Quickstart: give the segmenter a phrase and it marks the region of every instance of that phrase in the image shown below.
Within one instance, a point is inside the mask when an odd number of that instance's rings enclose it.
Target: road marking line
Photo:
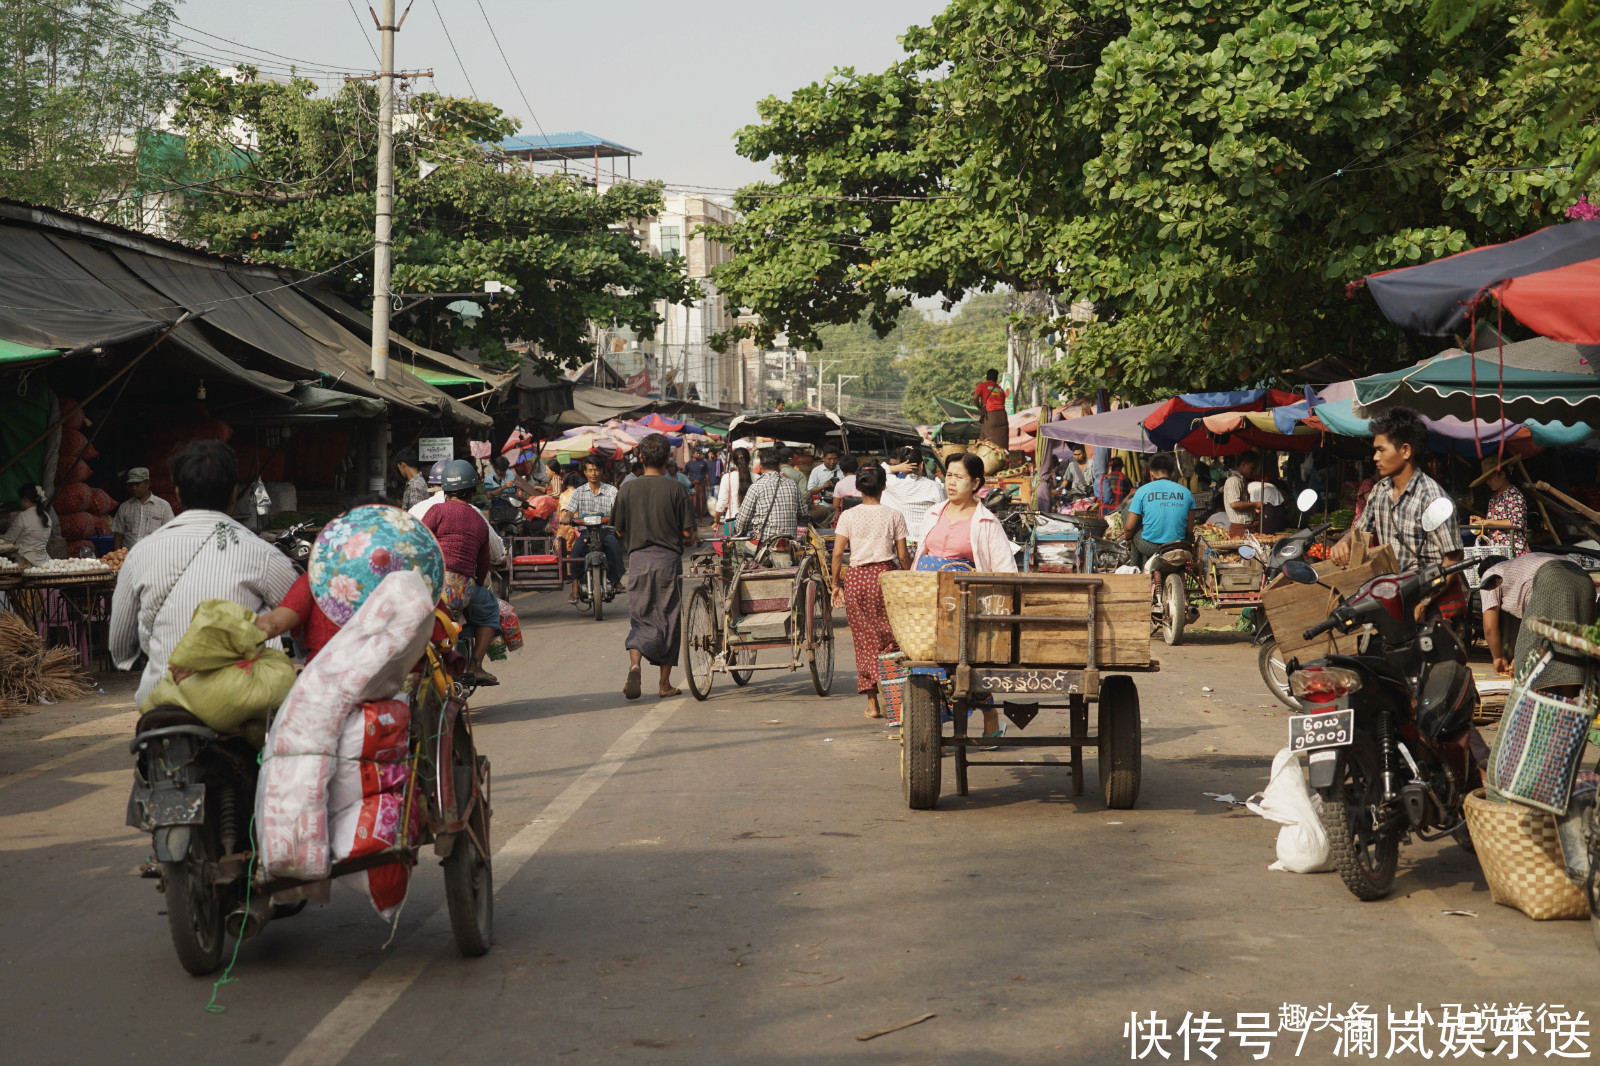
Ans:
[[[132,736],[124,734],[112,737],[87,746],[78,750],[9,775],[0,779],[0,789],[26,781],[75,761],[126,743]]]
[[[329,1066],[342,1061],[382,1016],[419,977],[432,959],[425,956],[403,958],[397,955],[385,960],[319,1022],[283,1061],[283,1066]],[[555,834],[640,748],[653,732],[685,703],[682,699],[661,702],[629,728],[606,752],[545,807],[539,815],[494,853],[494,871],[497,894]],[[449,930],[447,905],[440,905],[407,940],[425,933]]]
[[[35,743],[94,736],[127,736],[131,741],[140,713],[135,710],[115,715],[111,715],[89,720],[37,739]]]

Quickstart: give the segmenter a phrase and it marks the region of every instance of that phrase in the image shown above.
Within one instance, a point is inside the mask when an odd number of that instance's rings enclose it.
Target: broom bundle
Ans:
[[[12,655],[19,656],[26,656],[38,653],[41,649],[41,642],[34,628],[15,613],[3,612],[0,616],[0,656]]]
[[[82,697],[95,690],[90,678],[80,667],[78,651],[69,647],[43,648],[35,631],[13,613],[0,613],[0,716],[8,717],[23,712],[18,705],[38,704],[43,699],[53,703]]]

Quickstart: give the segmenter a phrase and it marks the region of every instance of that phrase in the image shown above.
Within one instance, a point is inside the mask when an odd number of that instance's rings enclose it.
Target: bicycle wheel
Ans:
[[[827,696],[831,688],[834,672],[834,657],[831,598],[827,588],[820,580],[814,579],[807,582],[806,595],[807,625],[806,635],[809,657],[809,665],[815,691],[820,696]]]
[[[691,694],[698,700],[704,701],[709,696],[715,658],[720,642],[720,635],[715,626],[715,615],[709,589],[703,585],[694,591],[682,615],[682,665]]]
[[[753,649],[735,649],[730,652],[729,657],[731,664],[740,665],[753,665],[757,660],[757,651]],[[734,668],[730,670],[730,675],[735,684],[739,686],[747,685],[753,677],[754,671]]]

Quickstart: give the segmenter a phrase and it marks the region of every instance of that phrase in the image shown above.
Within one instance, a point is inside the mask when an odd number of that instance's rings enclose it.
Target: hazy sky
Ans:
[[[630,0],[559,2],[552,0],[481,0],[443,0],[417,0],[397,39],[396,62],[400,69],[433,69],[439,91],[468,95],[469,87],[520,120],[526,133],[537,129],[490,32],[491,23],[544,132],[582,130],[640,151],[632,174],[680,184],[731,187],[765,177],[765,168],[736,155],[731,137],[738,128],[756,119],[755,102],[770,94],[784,96],[842,66],[876,72],[903,55],[896,38],[911,24],[925,23],[945,5],[941,0],[701,0],[690,5]],[[369,72],[377,65],[368,43],[375,38],[366,0],[277,0],[249,4],[234,0],[182,0],[175,32],[194,39],[178,46],[193,52],[224,53],[229,47],[204,34],[340,71]],[[461,58],[458,64],[441,25],[441,14]],[[259,66],[288,62],[266,58]]]

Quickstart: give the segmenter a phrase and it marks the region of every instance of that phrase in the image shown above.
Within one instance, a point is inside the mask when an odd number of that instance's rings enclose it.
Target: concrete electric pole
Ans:
[[[388,380],[392,260],[391,236],[394,193],[394,158],[393,129],[395,98],[394,37],[399,28],[395,20],[395,0],[382,0],[383,16],[379,23],[381,67],[377,80],[380,88],[378,161],[374,239],[373,301],[370,369],[376,382]],[[368,466],[369,492],[382,493],[386,481],[388,434],[387,418],[374,419],[369,448]]]

